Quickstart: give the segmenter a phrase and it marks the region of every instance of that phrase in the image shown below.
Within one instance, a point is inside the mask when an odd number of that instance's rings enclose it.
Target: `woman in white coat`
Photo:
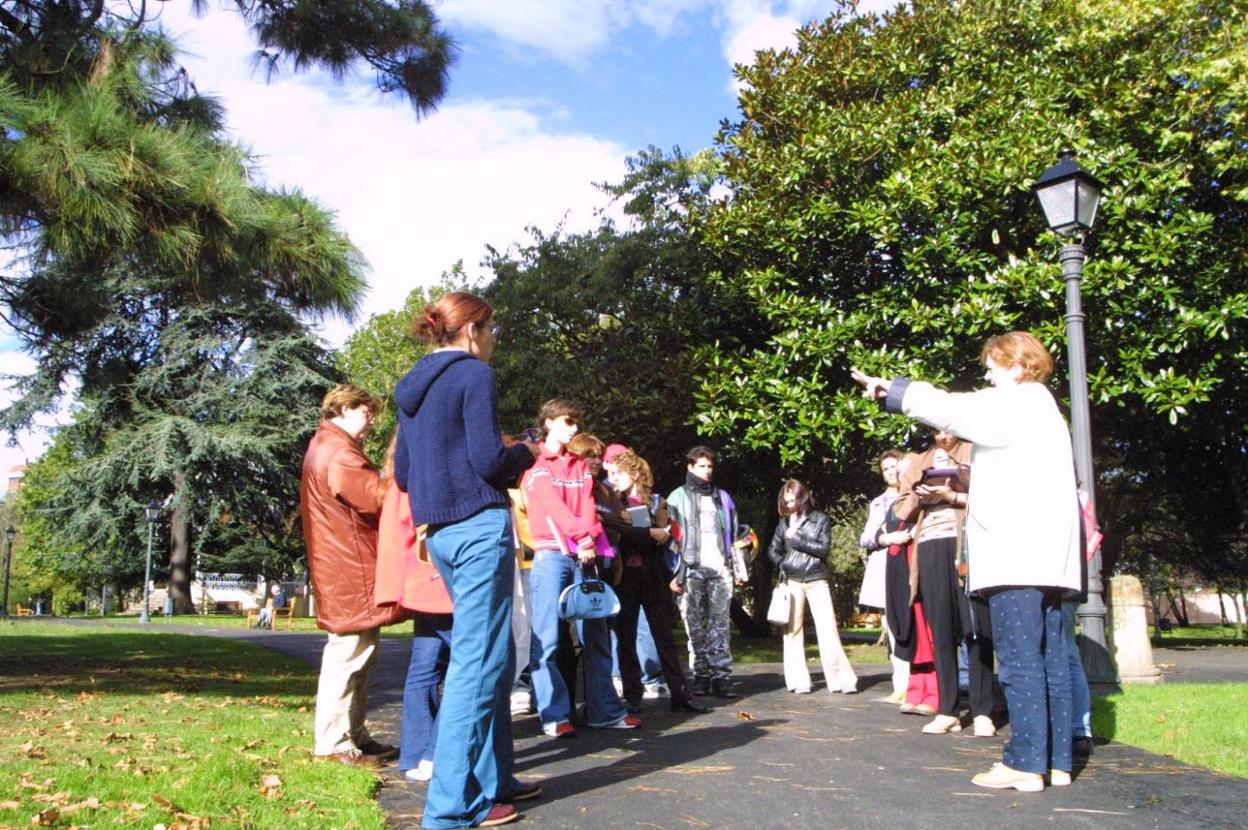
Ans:
[[[1080,587],[1080,524],[1069,430],[1045,384],[1053,371],[1053,359],[1039,339],[1026,332],[1012,332],[989,339],[980,354],[991,387],[971,393],[948,393],[925,383],[868,376],[855,369],[851,373],[870,398],[885,398],[888,411],[900,412],[972,442],[972,470],[966,519],[968,590],[988,596],[1001,684],[1006,696],[1012,733],[1000,763],[973,778],[973,783],[985,787],[1033,792],[1043,790],[1047,771],[1051,785],[1068,785],[1073,764],[1071,740],[1071,692],[1061,605],[1064,598],[1077,594]]]

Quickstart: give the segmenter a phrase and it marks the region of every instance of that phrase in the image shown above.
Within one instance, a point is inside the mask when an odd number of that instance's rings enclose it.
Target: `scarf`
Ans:
[[[714,495],[715,487],[713,483],[702,479],[698,477],[691,472],[687,472],[686,477],[686,486],[699,495],[710,496]]]

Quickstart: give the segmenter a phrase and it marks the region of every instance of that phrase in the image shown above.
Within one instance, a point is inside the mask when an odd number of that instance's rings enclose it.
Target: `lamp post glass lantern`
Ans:
[[[1068,240],[1059,255],[1066,287],[1066,321],[1073,448],[1077,479],[1095,510],[1095,484],[1092,461],[1090,419],[1081,284],[1086,256],[1081,236],[1092,229],[1104,184],[1077,164],[1073,150],[1065,149],[1059,154],[1059,162],[1044,172],[1033,187],[1051,229]],[[1076,612],[1082,633],[1081,654],[1088,679],[1092,684],[1115,685],[1118,681],[1117,670],[1108,648],[1101,555],[1099,549],[1088,564],[1088,599]]]
[[[145,574],[143,607],[140,619],[141,623],[150,623],[150,602],[151,580],[152,554],[154,525],[160,513],[161,507],[159,503],[153,500],[145,506],[144,511],[148,524],[148,535]]]
[[[0,605],[0,616],[4,617],[8,617],[8,606],[12,550],[17,531],[12,525],[8,525],[4,532],[7,542],[5,557],[5,564],[2,605]]]

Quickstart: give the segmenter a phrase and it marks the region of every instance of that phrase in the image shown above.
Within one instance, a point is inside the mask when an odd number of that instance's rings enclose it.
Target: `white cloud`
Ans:
[[[442,21],[450,26],[488,31],[521,54],[533,50],[572,66],[584,66],[592,55],[611,48],[627,29],[638,25],[666,38],[683,25],[712,25],[719,30],[727,65],[752,64],[756,50],[787,48],[796,44],[795,30],[812,21],[825,19],[843,5],[835,0],[635,0],[626,4],[613,0],[512,0],[504,4],[494,0],[445,0],[434,8]],[[859,0],[859,13],[884,12],[905,0]]]
[[[557,109],[530,102],[480,100],[447,105],[418,123],[405,103],[382,99],[362,82],[336,86],[314,72],[266,84],[251,75],[245,58],[252,48],[242,25],[233,14],[217,12],[200,21],[168,14],[165,25],[184,34],[179,43],[204,59],[188,66],[200,90],[222,98],[232,132],[254,152],[268,186],[296,188],[338,212],[338,221],[369,260],[371,288],[363,309],[365,315],[398,307],[412,288],[433,283],[459,259],[472,274],[489,243],[501,249],[525,238],[525,226],[548,228],[565,219],[568,229],[586,229],[596,222],[593,213],[606,199],[593,185],[621,177],[626,148],[611,141],[550,126],[564,120]],[[346,323],[330,321],[321,333],[337,344],[350,332]]]
[[[609,46],[619,32],[637,23],[664,36],[670,33],[682,18],[707,6],[710,0],[634,0],[625,4],[614,0],[510,0],[504,4],[497,0],[447,0],[434,6],[440,20],[452,27],[473,28],[488,31],[508,43],[526,49],[537,49],[566,64],[581,65],[594,53]]]

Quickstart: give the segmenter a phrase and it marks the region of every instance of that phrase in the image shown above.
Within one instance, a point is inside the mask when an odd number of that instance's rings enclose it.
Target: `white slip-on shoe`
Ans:
[[[950,732],[957,732],[961,730],[961,724],[959,718],[953,715],[942,715],[938,714],[927,724],[922,729],[923,734],[944,734]]]
[[[1042,792],[1045,786],[1043,776],[1037,773],[1030,773],[1013,769],[998,761],[988,772],[976,774],[972,779],[972,783],[978,786],[995,789],[1014,789],[1021,792]]]
[[[973,723],[973,731],[972,733],[974,737],[994,737],[996,734],[995,726],[991,718],[985,715],[974,716]]]

